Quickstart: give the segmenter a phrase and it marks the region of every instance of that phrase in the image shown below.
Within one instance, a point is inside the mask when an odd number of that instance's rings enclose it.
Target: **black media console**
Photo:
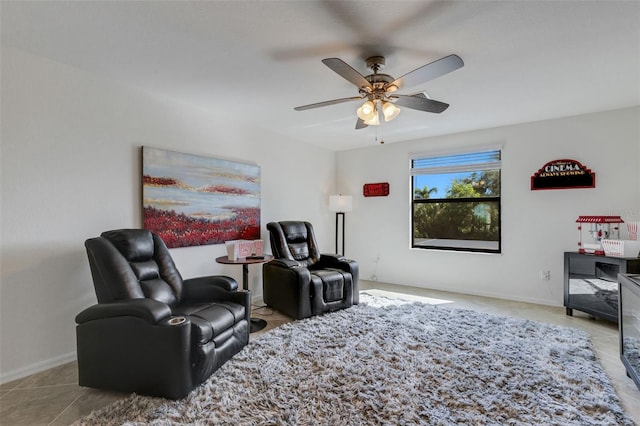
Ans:
[[[614,322],[618,322],[618,303],[619,299],[618,274],[640,274],[640,258],[627,258],[587,254],[583,254],[576,252],[564,252],[564,303],[567,315],[573,315],[573,309]]]
[[[619,281],[620,301],[619,320],[620,342],[620,353],[621,359],[626,369],[627,375],[633,379],[637,387],[640,389],[640,275],[634,275],[620,274],[618,277]]]

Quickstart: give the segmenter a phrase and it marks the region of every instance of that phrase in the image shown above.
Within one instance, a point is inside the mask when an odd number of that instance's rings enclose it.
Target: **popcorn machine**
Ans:
[[[579,234],[578,249],[579,253],[593,254],[598,255],[605,255],[605,251],[602,242],[604,240],[619,240],[619,236],[620,224],[624,222],[620,216],[579,216],[577,220]]]

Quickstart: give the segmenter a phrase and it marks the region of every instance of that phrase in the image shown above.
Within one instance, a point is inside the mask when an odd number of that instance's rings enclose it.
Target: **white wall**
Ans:
[[[1,209],[0,354],[0,381],[4,382],[75,358],[75,314],[96,301],[83,244],[86,239],[109,229],[141,226],[140,146],[144,145],[188,153],[254,162],[261,166],[262,212],[262,238],[269,241],[264,225],[271,220],[304,219],[314,223],[321,248],[333,251],[333,216],[328,210],[328,198],[335,186],[335,153],[303,144],[249,125],[237,114],[237,118],[195,108],[119,86],[83,72],[21,51],[2,47]],[[226,253],[223,244],[171,250],[177,266],[185,278],[208,274],[228,274],[241,281],[241,267],[215,264],[214,258]],[[261,295],[261,268],[253,265],[249,270],[253,295]]]
[[[338,153],[315,148],[251,126],[239,119],[138,92],[43,58],[2,47],[1,146],[1,182],[0,381],[4,382],[75,358],[75,314],[95,302],[83,241],[107,229],[141,226],[140,145],[145,145],[196,154],[255,162],[261,166],[263,238],[268,239],[263,227],[268,221],[301,218],[314,222],[322,250],[334,251],[334,215],[328,212],[328,194],[339,192],[354,195],[354,211],[347,214],[346,254],[360,261],[363,280],[376,274],[381,281],[559,305],[562,301],[562,251],[576,249],[575,218],[581,214],[619,214],[640,220],[640,126],[640,108],[542,122],[380,146]],[[409,249],[409,195],[408,153],[498,143],[503,145],[503,255],[470,254]],[[558,158],[575,158],[598,173],[596,189],[550,191],[529,191],[529,177],[545,163]],[[223,273],[241,279],[240,267],[217,265],[212,259],[224,253],[223,245],[172,249],[174,260],[185,277]],[[370,182],[390,182],[390,197],[362,198],[362,184]],[[260,267],[251,267],[251,286],[256,294],[262,293]],[[551,282],[539,281],[540,269],[551,269]]]
[[[625,219],[640,220],[640,107],[438,137],[398,144],[374,145],[368,148],[337,153],[338,188],[341,193],[354,195],[353,212],[347,214],[346,254],[360,261],[362,279],[369,279],[376,274],[378,281],[562,306],[563,300],[563,251],[577,251],[578,232],[575,221],[579,215],[620,215]],[[410,201],[409,154],[495,144],[503,145],[502,174],[502,254],[495,255],[410,249]],[[596,173],[596,189],[530,191],[530,176],[549,161],[564,158],[576,159]],[[363,198],[362,192],[363,183],[390,182],[390,193],[388,197]],[[551,281],[540,281],[540,270],[551,270]]]

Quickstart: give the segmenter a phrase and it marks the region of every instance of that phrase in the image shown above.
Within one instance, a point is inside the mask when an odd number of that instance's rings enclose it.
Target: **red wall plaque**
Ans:
[[[385,183],[372,183],[363,185],[363,194],[365,197],[382,196],[389,196],[389,183],[383,182]]]

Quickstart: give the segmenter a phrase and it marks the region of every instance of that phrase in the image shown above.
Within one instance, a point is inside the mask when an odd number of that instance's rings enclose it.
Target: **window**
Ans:
[[[501,149],[492,148],[478,151],[436,156],[416,155],[411,160],[412,228],[412,247],[421,248],[496,253],[501,253],[500,204]]]

